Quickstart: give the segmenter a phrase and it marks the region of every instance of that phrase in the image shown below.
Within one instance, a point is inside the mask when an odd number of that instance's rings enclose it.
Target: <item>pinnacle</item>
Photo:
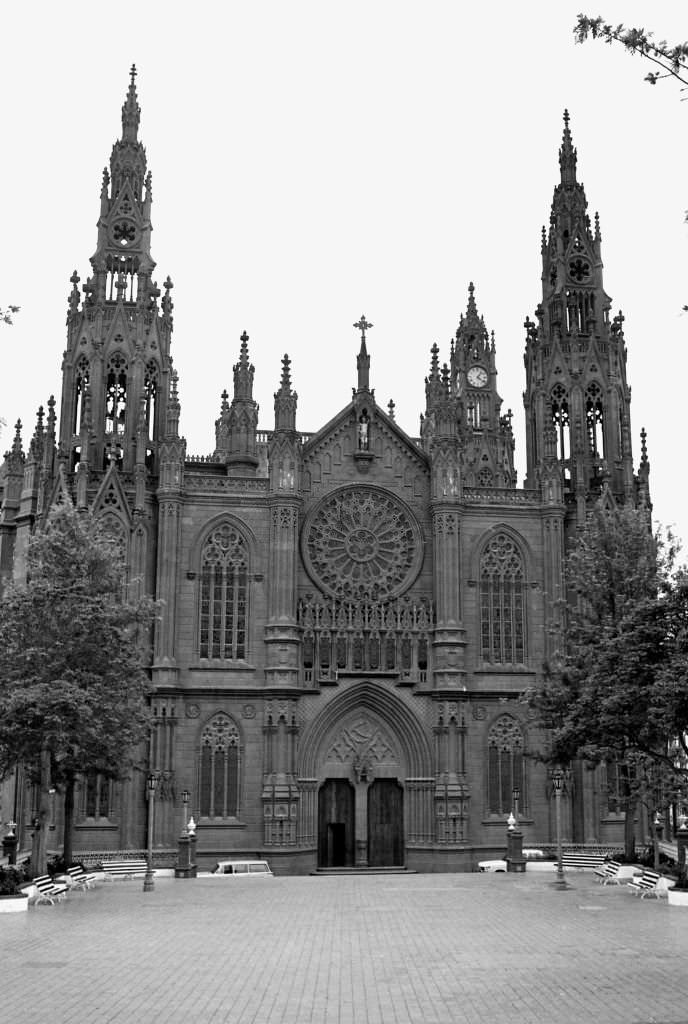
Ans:
[[[122,110],[122,141],[127,142],[137,142],[137,136],[140,119],[140,108],[138,104],[135,81],[137,72],[135,65],[132,65],[130,72],[130,81],[127,95]]]
[[[567,187],[571,187],[577,183],[576,174],[577,152],[573,145],[571,133],[569,127],[569,115],[568,110],[564,110],[564,127],[561,147],[559,153],[559,158],[561,174],[561,184]]]
[[[290,365],[290,360],[288,354],[285,353],[282,363],[281,390],[283,394],[290,394],[291,390]]]

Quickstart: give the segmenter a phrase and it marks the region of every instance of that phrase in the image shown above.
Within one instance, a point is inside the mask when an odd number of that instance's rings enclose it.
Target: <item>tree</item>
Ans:
[[[688,85],[688,41],[671,46],[664,40],[655,43],[653,33],[641,28],[628,28],[621,24],[614,26],[605,22],[602,17],[591,18],[580,13],[574,31],[577,42],[582,43],[590,37],[603,39],[607,44],[620,43],[630,54],[639,54],[660,67],[662,72],[649,72],[644,79],[654,86],[662,78],[673,77],[684,85]]]
[[[529,693],[528,700],[547,732],[550,745],[545,759],[555,764],[581,758],[592,764],[604,763],[616,767],[624,784],[626,819],[626,853],[634,855],[633,817],[639,799],[654,810],[675,792],[681,775],[671,745],[683,741],[688,724],[688,583],[684,573],[674,574],[676,548],[670,536],[665,544],[651,533],[647,511],[626,506],[609,510],[598,502],[566,563],[567,600],[562,650],[545,668],[543,683]]]
[[[0,604],[0,777],[22,762],[30,780],[40,787],[39,826],[35,833],[32,867],[36,875],[44,872],[51,787],[64,794],[64,858],[71,861],[75,785],[79,776],[95,772],[107,779],[121,778],[135,763],[137,747],[148,733],[147,696],[150,684],[143,668],[154,606],[148,598],[133,603],[123,599],[123,565],[116,544],[96,517],[65,504],[51,512],[44,530],[37,531],[29,541],[27,582],[9,586]]]
[[[13,322],[13,315],[20,311],[20,307],[15,305],[9,305],[6,309],[0,308],[0,322],[11,325]]]

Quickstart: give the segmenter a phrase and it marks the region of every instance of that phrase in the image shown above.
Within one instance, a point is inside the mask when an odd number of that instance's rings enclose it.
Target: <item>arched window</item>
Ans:
[[[94,771],[83,777],[81,785],[80,819],[110,819],[112,810],[112,792],[113,784],[111,780]]]
[[[521,808],[526,807],[526,795],[524,786],[523,755],[524,744],[522,731],[517,721],[510,715],[503,715],[493,723],[488,736],[488,814],[507,815],[513,810],[513,790],[518,789],[521,794]]]
[[[122,353],[116,352],[110,358],[107,366],[106,387],[106,433],[114,435],[123,435],[125,428],[127,396],[127,363]]]
[[[501,664],[525,664],[525,575],[522,557],[514,541],[506,533],[498,533],[485,547],[480,562],[481,657],[483,662]]]
[[[201,735],[199,792],[200,796],[200,817],[218,818],[237,817],[239,802],[240,741],[239,731],[233,719],[225,713],[218,713],[207,723]]]
[[[557,457],[561,462],[570,458],[570,426],[568,396],[565,388],[558,383],[551,391],[551,413],[552,421],[555,427],[557,438]]]
[[[235,660],[246,659],[247,643],[248,570],[248,551],[243,537],[230,523],[224,523],[214,529],[204,544],[201,555],[201,574],[199,652],[201,658]]]
[[[586,404],[586,421],[589,449],[592,454],[598,456],[604,455],[604,410],[601,387],[594,380],[588,387],[585,394]]]
[[[86,356],[81,356],[77,364],[75,380],[75,390],[74,413],[72,428],[72,434],[78,434],[81,429],[84,410],[84,405],[85,393],[88,387],[90,378],[90,369],[89,362]]]
[[[146,424],[146,435],[149,440],[155,439],[155,425],[157,405],[158,387],[158,367],[154,360],[148,362],[145,370],[144,385],[145,408]]]

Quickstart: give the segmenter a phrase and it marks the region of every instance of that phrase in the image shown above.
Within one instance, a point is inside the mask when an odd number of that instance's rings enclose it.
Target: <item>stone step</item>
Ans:
[[[314,876],[319,875],[360,875],[383,874],[413,874],[418,873],[413,869],[409,869],[402,866],[381,866],[379,867],[341,867],[319,868],[309,873]]]

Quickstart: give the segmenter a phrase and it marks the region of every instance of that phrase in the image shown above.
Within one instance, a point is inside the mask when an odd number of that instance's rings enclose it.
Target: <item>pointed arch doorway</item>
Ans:
[[[339,778],[329,778],[321,785],[318,796],[318,866],[326,868],[345,867],[353,867],[355,862],[355,795],[353,787],[347,779]]]
[[[369,785],[367,795],[368,867],[379,867],[404,866],[404,837],[403,790],[397,779],[377,779]]]

